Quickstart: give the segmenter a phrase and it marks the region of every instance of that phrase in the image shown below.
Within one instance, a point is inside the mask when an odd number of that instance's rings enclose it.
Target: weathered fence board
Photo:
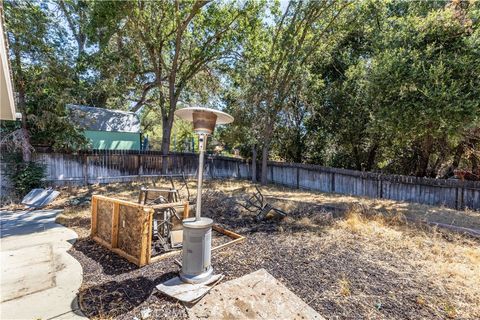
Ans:
[[[290,187],[326,192],[381,198],[434,205],[440,205],[460,209],[467,208],[480,210],[480,182],[435,179],[383,174],[292,163],[269,162],[267,176],[269,182]],[[188,176],[196,176],[199,156],[191,153],[163,155],[156,151],[90,151],[77,154],[34,153],[35,160],[43,163],[46,168],[46,181],[53,185],[102,183],[144,180],[161,176],[162,164],[167,160],[167,174],[184,174]],[[205,167],[205,177],[211,178],[251,179],[251,162],[241,159],[217,156],[207,156]],[[2,170],[9,170],[4,165]],[[256,165],[260,172],[260,165]]]

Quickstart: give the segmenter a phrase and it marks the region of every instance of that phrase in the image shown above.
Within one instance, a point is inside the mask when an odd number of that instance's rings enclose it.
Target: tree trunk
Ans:
[[[252,147],[252,182],[257,182],[257,147],[258,146],[254,145]]]
[[[454,176],[455,172],[459,165],[463,154],[464,152],[464,144],[462,141],[457,147],[455,151],[452,163],[447,170],[443,177],[445,179],[447,179]]]
[[[21,150],[22,148],[22,158],[23,162],[30,162],[31,160],[32,148],[30,142],[30,135],[28,131],[27,124],[26,115],[26,111],[22,112],[22,140],[23,138]],[[25,108],[21,109],[25,111]]]
[[[367,171],[371,171],[375,162],[375,159],[378,148],[378,145],[376,144],[374,145],[373,145],[369,152],[367,162],[365,169]]]
[[[355,162],[355,166],[356,170],[362,170],[362,162],[361,160],[359,151],[357,146],[355,144],[353,147],[353,153]]]
[[[424,177],[427,176],[428,172],[429,164],[432,151],[433,143],[433,139],[431,136],[427,136],[424,141],[420,144],[420,148],[418,156],[418,164],[417,169],[416,176]]]
[[[472,153],[470,157],[472,172],[472,173],[478,175],[476,176],[480,176],[480,171],[479,162],[475,154]]]
[[[20,53],[17,44],[12,48],[14,48],[15,59],[15,63],[17,75],[17,80],[15,84],[17,88],[18,94],[18,106],[22,113],[21,122],[21,135],[22,139],[20,143],[21,145],[20,147],[22,151],[22,160],[25,162],[30,162],[31,160],[32,147],[30,141],[30,135],[28,129],[27,116],[26,99],[26,95],[25,80],[22,68],[21,61]]]
[[[167,174],[168,168],[168,158],[170,143],[170,136],[173,123],[173,121],[170,122],[168,116],[167,118],[162,116],[162,143],[161,147],[162,155],[162,169],[161,173],[163,174]]]
[[[428,152],[421,152],[420,156],[419,154],[419,159],[418,170],[416,176],[423,177],[427,176],[428,167],[430,159],[430,153]]]
[[[263,145],[262,150],[262,160],[261,179],[261,183],[262,185],[266,185],[268,181],[267,177],[267,172],[268,168],[267,164],[269,151],[268,143],[267,142]]]
[[[300,131],[300,129],[298,129],[296,133],[296,144],[294,150],[295,154],[294,155],[294,162],[299,163],[301,163],[302,162],[303,150],[302,135]]]

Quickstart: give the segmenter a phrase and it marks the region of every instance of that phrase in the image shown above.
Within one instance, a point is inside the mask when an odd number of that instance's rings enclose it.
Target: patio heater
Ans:
[[[190,283],[202,283],[208,280],[212,276],[213,270],[211,263],[211,236],[213,220],[205,217],[201,217],[202,184],[204,165],[204,156],[208,135],[212,134],[216,124],[227,124],[233,122],[233,117],[223,112],[212,109],[199,107],[188,107],[176,111],[175,115],[182,119],[193,123],[194,132],[199,136],[199,161],[197,187],[196,213],[194,218],[183,219],[183,232],[182,269],[180,273],[180,279],[185,282]]]

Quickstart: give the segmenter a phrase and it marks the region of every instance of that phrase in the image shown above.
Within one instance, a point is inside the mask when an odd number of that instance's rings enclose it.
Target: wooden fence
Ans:
[[[274,162],[269,162],[267,175],[269,182],[295,188],[396,200],[434,205],[440,205],[460,209],[467,208],[480,210],[480,182],[423,178],[375,173],[325,167],[314,165]],[[150,151],[93,151],[76,154],[36,153],[35,159],[45,164],[48,182],[54,185],[119,182],[160,177],[163,160],[168,162],[168,174],[184,174],[188,176],[196,176],[199,155],[188,153],[162,156],[160,152]],[[213,156],[208,156],[206,161],[205,178],[220,178],[251,179],[251,163],[241,159]]]
[[[45,165],[46,171],[46,181],[54,185],[123,182],[160,177],[163,162],[167,160],[167,175],[177,175],[196,176],[198,167],[198,155],[193,153],[177,153],[164,156],[159,151],[139,151],[98,150],[76,154],[52,153],[35,153],[34,160]],[[207,156],[206,160],[205,171],[206,178],[232,178],[247,179],[251,178],[250,165],[247,161],[235,158]]]
[[[434,205],[443,205],[451,208],[462,209],[466,208],[480,210],[480,182],[438,179],[383,174],[310,165],[274,162],[269,162],[268,182],[298,188],[326,192],[333,192],[343,194],[363,196]]]

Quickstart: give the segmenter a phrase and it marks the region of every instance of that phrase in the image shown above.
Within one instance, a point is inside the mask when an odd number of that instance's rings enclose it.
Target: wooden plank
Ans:
[[[150,208],[149,212],[148,227],[147,225],[148,231],[148,236],[147,234],[148,243],[145,249],[144,247],[145,252],[146,250],[146,255],[147,259],[146,264],[150,264],[151,260],[152,245],[153,227],[153,218],[154,210]]]
[[[218,232],[228,236],[234,239],[244,238],[244,237],[234,232],[223,228],[217,225],[213,225],[212,228],[214,230]]]
[[[150,251],[148,245],[150,242],[150,249],[151,247],[151,237],[149,237],[149,235],[151,236],[150,230],[152,225],[150,217],[151,217],[151,211],[153,211],[153,209],[144,209],[148,215],[147,219],[145,219],[142,221],[141,242],[140,249],[139,266],[143,266],[143,265],[147,264],[148,259],[147,256],[147,252],[148,250],[148,255],[150,255]]]
[[[212,247],[212,251],[218,250],[228,246],[230,246],[236,243],[241,242],[245,240],[245,237],[242,237],[228,242],[224,244],[217,246],[213,248]]]
[[[112,225],[111,244],[112,248],[117,248],[118,246],[118,236],[119,216],[119,206],[121,206],[117,203],[114,203],[112,218]]]
[[[99,200],[103,200],[108,201],[115,204],[115,203],[129,206],[134,207],[141,208],[145,207],[141,204],[135,203],[130,201],[122,200],[104,196],[100,195],[93,196]]]
[[[172,251],[156,256],[151,258],[150,263],[155,263],[162,260],[173,256],[182,252],[183,251],[179,249],[179,250]]]
[[[176,192],[176,190],[164,188],[160,189],[154,188],[146,188],[148,189],[144,189],[148,191],[161,192],[172,193]]]
[[[96,196],[92,196],[91,209],[92,214],[91,221],[91,235],[92,237],[96,235],[97,231],[97,200]]]
[[[186,202],[184,204],[183,219],[185,219],[189,218],[189,204],[190,203]]]
[[[212,229],[218,232],[228,236],[235,239],[224,244],[212,248],[212,251],[221,249],[225,247],[230,246],[236,243],[244,241],[246,238],[243,236],[232,231],[223,228],[217,225],[212,225]]]
[[[101,245],[109,249],[113,249],[111,247],[111,244],[97,236],[93,236],[92,239]]]
[[[115,253],[124,258],[130,262],[140,267],[142,266],[139,260],[135,257],[128,254],[122,250],[118,248],[112,248],[111,251]]]

